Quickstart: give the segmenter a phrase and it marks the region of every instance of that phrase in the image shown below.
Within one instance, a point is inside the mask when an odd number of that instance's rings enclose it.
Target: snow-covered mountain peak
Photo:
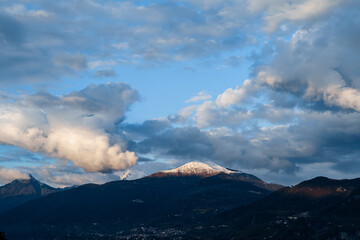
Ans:
[[[237,171],[229,170],[213,163],[208,164],[200,162],[194,161],[195,162],[190,162],[171,170],[164,171],[158,172],[160,173],[168,175],[172,175],[191,176],[191,175],[198,176],[204,176],[215,175],[223,172],[228,174],[233,173],[240,173]]]
[[[216,170],[218,170],[225,173],[229,174],[234,173],[242,173],[241,171],[229,169],[225,168],[214,163],[208,163],[209,166]]]

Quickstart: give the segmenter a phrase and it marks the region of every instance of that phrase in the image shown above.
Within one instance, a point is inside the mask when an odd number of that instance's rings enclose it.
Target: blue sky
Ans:
[[[178,166],[189,161],[213,162],[223,166],[255,174],[265,180],[289,185],[319,175],[335,178],[357,178],[360,152],[360,95],[359,46],[360,4],[355,0],[279,0],[273,1],[257,0],[109,1],[78,0],[74,1],[5,1],[0,2],[0,86],[0,185],[30,173],[41,180],[55,186],[65,186],[90,182],[100,183],[120,179],[126,171],[131,170],[139,176]]]

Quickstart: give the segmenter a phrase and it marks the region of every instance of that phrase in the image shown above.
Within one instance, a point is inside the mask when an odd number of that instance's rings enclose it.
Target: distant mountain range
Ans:
[[[88,184],[63,191],[59,191],[46,185],[52,193],[19,205],[0,214],[0,232],[4,231],[9,239],[176,239],[359,239],[360,233],[360,203],[360,179],[346,180],[333,180],[322,177],[303,182],[293,187],[286,187],[266,183],[253,175],[211,164],[192,162],[171,170],[162,171],[140,179],[110,182],[102,185]],[[350,238],[335,238],[341,236]]]

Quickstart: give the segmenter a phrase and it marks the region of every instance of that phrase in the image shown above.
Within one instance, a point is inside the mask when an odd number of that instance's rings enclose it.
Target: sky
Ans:
[[[191,161],[210,162],[256,175],[266,181],[289,185],[317,176],[325,176],[338,179],[359,177],[360,161],[360,2],[356,0],[184,0],[132,1],[96,0],[52,1],[30,0],[0,0],[0,185],[17,178],[25,178],[30,174],[42,181],[58,187],[120,180],[131,171],[132,177],[147,175],[159,171],[173,168]]]

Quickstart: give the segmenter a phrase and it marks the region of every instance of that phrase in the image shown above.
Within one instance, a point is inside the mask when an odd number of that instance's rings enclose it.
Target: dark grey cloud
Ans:
[[[255,127],[249,130],[236,131],[229,129],[220,129],[204,130],[194,127],[171,128],[156,135],[148,135],[146,139],[133,143],[131,149],[140,154],[150,154],[158,158],[169,158],[184,162],[193,160],[212,161],[230,167],[242,169],[263,169],[291,174],[296,174],[300,166],[321,163],[331,164],[331,168],[323,169],[323,175],[329,174],[332,169],[338,172],[339,176],[346,173],[346,168],[352,163],[356,163],[360,152],[360,127],[356,123],[360,121],[360,115],[356,113],[339,113],[307,111],[299,115],[296,122],[289,125],[279,125],[271,127]]]
[[[54,60],[55,65],[71,69],[78,71],[83,70],[87,68],[87,62],[86,58],[82,54],[78,53],[74,54],[61,54],[56,56]]]
[[[211,132],[201,130],[197,128],[176,128],[168,130],[161,134],[137,143],[133,150],[142,154],[152,154],[160,158],[175,158],[179,161],[191,161],[195,160],[204,161],[213,161],[229,167],[242,168],[265,168],[274,171],[280,171],[293,172],[297,169],[294,164],[284,159],[276,156],[277,153],[270,154],[258,149],[257,145],[253,144],[240,133],[236,133],[224,132],[220,130]]]
[[[161,133],[172,126],[171,121],[165,118],[163,119],[151,120],[147,120],[145,121],[141,124],[130,124],[128,123],[119,125],[119,131],[130,139],[134,139],[148,137],[152,137]]]
[[[118,76],[117,75],[115,71],[111,69],[112,70],[105,69],[104,70],[100,70],[96,71],[96,72],[95,76],[98,77],[102,78],[103,77],[109,78],[114,77]]]
[[[340,161],[333,166],[332,169],[339,171],[346,174],[347,173],[358,174],[360,170],[360,160],[359,162],[360,157],[360,153],[358,151],[357,156],[352,155],[348,156],[344,156],[341,161]]]

